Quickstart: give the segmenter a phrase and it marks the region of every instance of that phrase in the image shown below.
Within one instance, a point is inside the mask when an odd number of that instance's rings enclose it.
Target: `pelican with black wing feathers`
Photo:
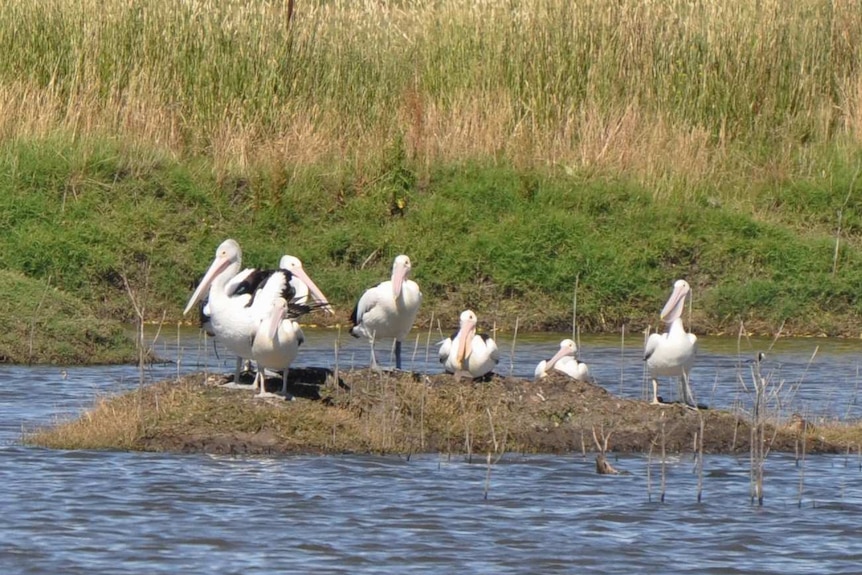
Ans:
[[[416,318],[422,299],[422,294],[417,283],[407,278],[412,269],[410,257],[402,254],[395,258],[392,269],[391,279],[365,291],[358,301],[351,315],[352,326],[350,333],[355,337],[363,336],[369,339],[371,350],[371,368],[378,370],[374,347],[376,341],[385,338],[395,338],[395,351],[396,369],[402,369],[401,350],[402,342],[407,336]]]
[[[207,292],[211,329],[226,348],[238,356],[235,384],[239,382],[241,359],[252,357],[252,346],[253,336],[257,332],[261,318],[269,315],[275,299],[280,297],[291,303],[294,296],[294,289],[291,285],[292,273],[286,270],[265,270],[247,269],[240,271],[243,251],[234,239],[227,239],[218,246],[214,260],[191,297],[184,311],[184,316]],[[296,318],[310,308],[299,306],[291,314]]]

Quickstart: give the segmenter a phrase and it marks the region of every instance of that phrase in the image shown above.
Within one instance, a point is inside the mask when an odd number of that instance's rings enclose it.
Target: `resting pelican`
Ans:
[[[681,317],[687,300],[690,296],[690,285],[684,280],[680,279],[675,282],[672,294],[662,310],[660,318],[668,327],[664,334],[652,333],[646,343],[644,358],[649,369],[654,391],[652,403],[659,404],[657,392],[658,386],[657,376],[679,376],[680,393],[685,403],[695,408],[696,404],[689,382],[689,373],[693,365],[697,350],[697,338],[694,334],[686,333]]]
[[[272,302],[270,312],[261,316],[252,344],[252,356],[257,363],[258,369],[255,381],[255,386],[259,385],[258,397],[264,397],[276,395],[266,392],[265,385],[265,369],[283,370],[281,396],[287,398],[288,369],[297,356],[299,347],[304,341],[304,335],[298,323],[287,316],[289,308],[288,303],[284,298],[279,297]]]
[[[395,348],[396,369],[401,369],[401,343],[407,336],[414,322],[422,300],[422,295],[418,285],[407,278],[412,268],[410,258],[405,255],[399,255],[394,260],[391,279],[365,291],[358,301],[351,315],[351,320],[354,324],[349,333],[355,337],[364,336],[370,340],[372,369],[379,370],[376,360],[374,349],[375,341],[384,338],[395,338]]]
[[[217,249],[215,258],[184,309],[184,315],[207,293],[211,327],[216,337],[229,350],[238,356],[237,367],[234,381],[238,384],[242,359],[252,357],[251,343],[261,317],[269,313],[275,298],[281,297],[290,302],[294,294],[290,281],[293,275],[287,270],[265,270],[247,269],[240,272],[242,253],[240,246],[234,239],[227,239]],[[297,305],[291,312],[297,316],[309,309]]]
[[[588,365],[576,359],[575,355],[577,351],[577,347],[574,341],[570,339],[563,339],[560,344],[560,349],[551,359],[540,361],[535,370],[535,379],[541,379],[547,376],[550,369],[554,369],[578,381],[590,381]]]
[[[466,310],[461,313],[459,330],[451,337],[444,340],[439,351],[439,359],[448,373],[467,373],[474,378],[482,377],[491,371],[497,364],[499,360],[499,353],[495,341],[486,334],[476,334],[477,318],[472,310]]]
[[[290,282],[294,290],[294,303],[306,305],[310,303],[309,298],[313,299],[317,306],[322,308],[326,313],[335,314],[333,309],[322,292],[306,273],[301,262],[297,257],[290,255],[283,255],[279,264],[279,268],[290,271],[293,277]]]

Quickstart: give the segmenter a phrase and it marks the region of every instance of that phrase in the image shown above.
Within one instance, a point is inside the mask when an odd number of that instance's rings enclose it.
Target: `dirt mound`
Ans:
[[[751,428],[746,414],[708,409],[695,410],[679,404],[653,405],[647,402],[617,397],[601,386],[553,374],[540,382],[494,376],[481,381],[465,381],[446,374],[432,375],[364,370],[341,372],[338,378],[329,370],[311,368],[290,371],[288,391],[298,399],[291,402],[262,402],[253,398],[252,392],[237,392],[249,405],[293,414],[301,420],[321,410],[339,421],[333,424],[325,416],[327,439],[321,440],[319,430],[305,428],[297,431],[309,441],[304,444],[278,434],[277,416],[272,425],[251,432],[228,428],[214,434],[191,433],[164,437],[151,435],[146,448],[229,453],[314,451],[483,453],[505,451],[559,453],[596,451],[597,441],[607,440],[608,452],[692,452],[701,438],[704,453],[738,453],[750,450]],[[841,451],[843,447],[795,426],[770,426],[767,435],[774,451],[799,451],[804,437],[806,452]],[[280,389],[280,379],[269,379],[266,386],[271,392]],[[213,387],[225,382],[218,377],[208,382]],[[320,425],[320,419],[312,418],[308,425]]]
[[[695,451],[701,442],[704,453],[748,453],[752,431],[746,413],[707,409],[692,409],[679,404],[652,405],[643,401],[616,397],[601,386],[553,375],[539,382],[494,376],[478,381],[459,380],[453,376],[364,370],[335,373],[325,369],[291,369],[288,389],[295,400],[257,399],[250,385],[226,387],[227,377],[196,374],[177,381],[164,381],[120,396],[103,399],[81,418],[32,435],[30,443],[63,448],[108,448],[237,454],[243,453],[352,452],[397,453],[563,453],[588,451],[674,453]],[[841,426],[841,433],[792,421],[767,425],[765,436],[773,451],[800,451],[813,452],[843,452],[860,443],[859,426]],[[267,389],[272,392],[281,388],[281,378],[267,379]]]

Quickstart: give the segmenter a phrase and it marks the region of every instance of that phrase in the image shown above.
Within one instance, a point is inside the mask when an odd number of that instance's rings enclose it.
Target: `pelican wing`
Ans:
[[[499,350],[495,341],[495,340],[486,334],[481,334],[482,339],[483,339],[490,358],[494,363],[495,365],[499,363]]]
[[[453,344],[453,337],[447,338],[440,343],[440,348],[438,354],[438,358],[441,364],[446,362],[451,352]]]
[[[657,333],[652,333],[647,340],[644,353],[644,361],[647,361],[651,357],[658,347],[661,341],[663,336]]]
[[[364,315],[378,305],[379,301],[379,293],[378,286],[365,291],[358,301],[351,314],[350,319],[353,324],[351,331],[351,335],[358,338],[362,332],[361,324],[362,324]]]

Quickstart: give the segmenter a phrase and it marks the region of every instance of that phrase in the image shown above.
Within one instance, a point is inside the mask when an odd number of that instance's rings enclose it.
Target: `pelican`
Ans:
[[[265,392],[265,369],[283,370],[281,396],[287,398],[288,369],[297,356],[300,345],[304,342],[304,335],[298,323],[294,320],[287,317],[289,309],[288,303],[283,297],[278,297],[272,302],[270,312],[261,316],[251,346],[253,359],[257,362],[258,370],[255,381],[255,387],[259,386],[258,398],[276,395]]]
[[[495,341],[486,334],[476,334],[477,316],[470,310],[466,310],[461,313],[459,330],[451,337],[443,341],[439,353],[439,359],[448,373],[466,373],[473,378],[479,378],[490,372],[497,364],[499,360],[499,353]]]
[[[575,355],[577,351],[577,347],[574,341],[570,339],[563,339],[560,344],[560,348],[551,359],[540,361],[535,370],[535,380],[541,379],[547,376],[549,370],[554,369],[578,381],[590,381],[588,365],[576,359]]]
[[[199,307],[199,321],[201,329],[210,337],[214,337],[215,333],[212,328],[210,311],[208,301],[208,295],[201,300]]]
[[[211,327],[217,338],[232,352],[238,356],[234,383],[238,383],[243,358],[252,357],[251,343],[261,317],[269,312],[276,296],[291,302],[294,294],[290,281],[292,274],[286,270],[264,270],[248,269],[241,271],[242,250],[234,239],[227,239],[218,246],[215,258],[184,309],[184,315],[207,293]],[[296,306],[291,312],[297,316],[309,309],[302,306]]]
[[[400,255],[395,258],[392,269],[391,279],[365,291],[358,301],[351,315],[351,320],[354,324],[349,333],[355,337],[364,336],[370,340],[372,369],[379,370],[376,360],[374,349],[375,341],[384,338],[395,338],[395,351],[396,369],[401,369],[401,345],[412,327],[422,300],[422,295],[418,285],[414,281],[407,279],[412,267],[410,259],[407,255]]]
[[[675,282],[673,292],[661,312],[660,318],[667,326],[667,330],[664,334],[652,333],[646,343],[644,358],[650,371],[653,387],[653,404],[658,404],[658,376],[678,376],[681,395],[686,405],[696,407],[696,405],[689,381],[689,374],[694,362],[697,350],[697,336],[686,332],[681,317],[687,300],[690,296],[690,285],[684,280],[680,279]]]
[[[327,314],[334,314],[334,311],[321,291],[305,272],[301,261],[297,257],[290,255],[283,255],[279,263],[279,268],[290,271],[292,275],[291,285],[294,289],[294,297],[293,302],[305,305],[309,304],[309,298],[313,299],[317,306],[321,307]]]

